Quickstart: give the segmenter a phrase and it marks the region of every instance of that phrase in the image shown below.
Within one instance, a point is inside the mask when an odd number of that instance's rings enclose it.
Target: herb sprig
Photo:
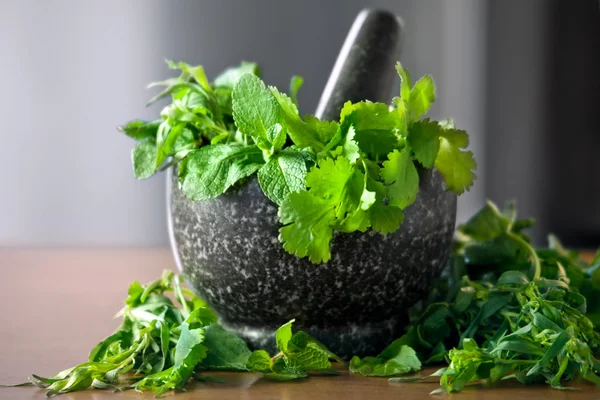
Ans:
[[[337,121],[322,121],[312,115],[300,116],[297,104],[297,93],[304,80],[295,75],[290,82],[290,96],[262,82],[257,64],[245,62],[224,72],[210,84],[202,67],[168,61],[168,67],[181,71],[181,76],[152,84],[165,88],[148,103],[171,95],[171,102],[161,111],[161,119],[149,122],[134,120],[119,129],[138,141],[132,152],[133,171],[136,177],[144,179],[169,166],[178,165],[179,188],[190,200],[201,201],[215,198],[255,174],[265,195],[279,206],[280,230],[279,238],[287,252],[323,264],[331,259],[330,242],[334,231],[347,233],[372,229],[383,234],[398,230],[404,218],[403,210],[415,201],[419,188],[419,168],[435,168],[444,176],[447,189],[461,194],[474,183],[476,163],[471,152],[464,150],[468,145],[467,132],[456,129],[452,121],[437,122],[424,118],[435,99],[435,86],[431,76],[426,75],[413,84],[409,72],[398,63],[396,67],[401,80],[401,91],[391,105],[366,101],[345,104]]]
[[[565,250],[556,237],[550,235],[548,248],[535,249],[523,229],[533,225],[534,220],[517,220],[515,204],[510,203],[501,211],[490,201],[486,206],[456,231],[453,254],[442,279],[431,293],[429,300],[411,310],[411,322],[405,335],[392,344],[391,348],[409,347],[413,349],[424,364],[438,363],[446,360],[450,365],[425,378],[391,378],[396,382],[414,381],[432,377],[440,377],[440,391],[460,391],[469,383],[482,382],[491,383],[507,379],[515,379],[524,384],[544,382],[557,389],[565,389],[561,382],[582,379],[599,384],[600,362],[593,356],[600,351],[600,335],[593,324],[598,320],[600,287],[600,250],[590,266],[581,260],[576,252]],[[377,360],[353,358],[350,369],[369,376],[387,364],[386,358],[380,356]],[[405,361],[397,368],[397,374],[402,374],[412,363]],[[371,366],[367,373],[358,367],[366,363]],[[386,377],[387,373],[374,373]]]
[[[217,323],[217,316],[204,302],[187,289],[180,286],[179,277],[171,271],[165,271],[160,279],[144,286],[137,282],[130,284],[126,305],[117,315],[122,317],[122,323],[116,332],[100,342],[90,352],[88,361],[47,378],[33,375],[29,383],[16,386],[34,385],[47,390],[47,396],[53,396],[93,388],[97,389],[151,391],[160,396],[171,390],[183,391],[190,378],[200,381],[216,381],[212,377],[205,375],[205,371],[221,370],[258,372],[271,379],[282,380],[306,378],[309,372],[337,374],[331,367],[330,359],[342,361],[315,339],[301,331],[292,335],[293,320],[283,325],[276,333],[276,340],[281,352],[272,358],[263,350],[251,352],[243,340]],[[165,294],[170,292],[175,302]]]

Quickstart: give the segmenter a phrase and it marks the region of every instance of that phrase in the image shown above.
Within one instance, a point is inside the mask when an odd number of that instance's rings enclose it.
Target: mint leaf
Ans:
[[[289,193],[305,190],[306,162],[304,157],[299,151],[291,149],[287,149],[274,155],[258,172],[258,179],[262,189],[266,196],[274,202],[280,205]]]
[[[233,333],[226,330],[220,325],[214,324],[206,327],[205,338],[203,344],[208,349],[206,357],[202,362],[202,367],[211,370],[246,371],[249,358],[252,353],[244,341]]]
[[[361,359],[355,355],[350,362],[350,371],[354,373],[358,373],[365,376],[389,376],[400,375],[415,371],[421,370],[421,363],[415,352],[411,347],[401,344],[400,338],[391,344],[376,357],[366,357]]]
[[[272,126],[283,121],[282,110],[277,101],[261,79],[254,75],[246,73],[239,80],[235,86],[232,93],[232,99],[233,117],[238,128],[241,132],[251,136],[256,140],[260,139],[267,140],[267,130]]]
[[[284,145],[287,137],[286,133],[281,124],[277,123],[268,129],[266,133],[267,139],[271,144],[274,150],[280,150]]]
[[[460,150],[467,147],[469,143],[468,136],[466,132],[462,130],[452,129],[442,129],[440,143],[439,151],[435,160],[435,165],[438,170],[444,177],[447,189],[453,191],[459,195],[472,186],[476,176],[473,171],[477,165],[472,152]]]
[[[155,138],[156,136],[159,125],[162,123],[162,120],[153,121],[149,122],[140,120],[134,120],[129,122],[125,125],[118,128],[118,130],[124,133],[128,136],[134,139],[138,140],[142,140],[148,138]]]
[[[290,81],[290,96],[292,101],[296,106],[298,105],[298,101],[297,96],[299,90],[302,86],[304,82],[304,80],[301,76],[293,75]]]
[[[179,168],[180,188],[189,199],[196,201],[205,200],[216,197],[221,194],[238,181],[256,172],[264,163],[261,150],[255,146],[242,146],[218,144],[200,148],[199,150],[192,151],[180,164]]]
[[[425,75],[415,83],[410,93],[410,97],[408,99],[407,105],[410,115],[410,120],[413,121],[417,120],[428,112],[432,104],[435,100],[435,85],[431,76],[429,75]]]
[[[278,328],[276,332],[276,340],[277,346],[281,351],[285,353],[288,347],[288,344],[292,337],[292,325],[295,321],[295,319],[292,319]]]
[[[146,139],[137,143],[132,150],[131,156],[134,176],[139,179],[146,179],[152,176],[156,171],[157,148],[155,139],[151,138]]]
[[[426,168],[432,168],[437,157],[440,146],[440,138],[441,128],[437,123],[428,119],[423,119],[425,120],[415,122],[410,126],[407,138],[407,141],[414,153],[417,160]]]
[[[227,69],[216,77],[213,84],[217,87],[233,89],[237,83],[244,74],[250,74],[255,76],[260,77],[260,69],[256,63],[243,61],[240,65],[236,67],[232,67]]]
[[[389,185],[388,190],[389,204],[404,209],[415,201],[419,188],[419,176],[412,160],[409,147],[405,147],[402,151],[395,150],[388,155],[388,160],[383,163],[383,167],[380,172],[385,184]]]
[[[271,358],[269,354],[264,350],[256,350],[249,356],[246,366],[248,370],[264,374],[268,374],[272,372],[271,367]]]

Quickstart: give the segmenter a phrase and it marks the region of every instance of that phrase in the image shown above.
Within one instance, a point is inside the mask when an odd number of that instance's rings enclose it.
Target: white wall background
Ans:
[[[363,7],[380,7],[399,13],[406,21],[402,61],[415,76],[430,72],[437,81],[439,96],[433,112],[434,117],[452,117],[471,134],[473,147],[480,165],[478,175],[483,177],[484,43],[485,3],[477,0],[424,0],[337,1],[305,0],[301,2],[260,0],[188,1],[97,0],[45,1],[14,0],[0,2],[0,76],[3,80],[3,94],[0,98],[0,145],[0,246],[149,246],[166,244],[164,176],[158,176],[148,181],[136,181],[131,174],[129,155],[132,141],[115,131],[116,126],[132,118],[153,118],[160,110],[142,108],[151,93],[143,89],[148,82],[164,78],[168,72],[161,60],[168,58],[203,64],[210,76],[243,59],[260,62],[267,82],[286,88],[291,74],[300,74],[306,79],[300,98],[302,111],[312,113],[354,15]],[[473,191],[459,200],[459,219],[463,219],[482,204],[484,184],[480,178]]]

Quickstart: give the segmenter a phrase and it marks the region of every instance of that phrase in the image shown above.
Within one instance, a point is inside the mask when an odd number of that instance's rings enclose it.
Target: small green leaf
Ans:
[[[157,152],[156,141],[152,138],[148,138],[136,144],[132,150],[131,160],[132,159],[134,176],[139,179],[146,179],[152,176],[156,171],[156,164]]]
[[[255,146],[241,146],[218,144],[203,147],[190,153],[179,166],[180,188],[187,197],[195,201],[206,200],[220,195],[239,180],[251,175],[259,169],[264,163],[261,150]]]
[[[256,63],[243,61],[240,65],[236,67],[232,67],[227,69],[215,78],[214,82],[214,86],[224,88],[233,89],[237,83],[244,74],[250,74],[255,76],[260,77],[260,69]]]
[[[159,125],[162,123],[162,120],[153,121],[149,122],[140,120],[133,120],[125,125],[117,128],[128,136],[134,139],[138,140],[142,140],[148,138],[155,138],[156,136]]]
[[[298,101],[297,96],[299,90],[302,86],[304,82],[304,80],[301,76],[293,75],[290,81],[290,96],[292,101],[296,106],[298,105]]]
[[[413,122],[417,120],[428,112],[432,104],[435,100],[435,86],[433,79],[430,75],[426,75],[417,81],[411,90],[408,100],[408,109],[410,113],[410,118]]]
[[[385,184],[389,185],[388,190],[389,204],[404,209],[413,203],[416,199],[417,194],[419,190],[419,176],[411,157],[409,148],[405,147],[402,151],[395,150],[388,155],[388,160],[383,163],[383,167],[380,172]]]
[[[258,172],[258,179],[262,189],[266,196],[274,202],[280,205],[291,192],[297,192],[305,190],[306,162],[303,155],[299,151],[291,149],[287,149],[274,155]]]
[[[277,101],[269,89],[265,85],[259,77],[249,73],[245,73],[239,80],[235,86],[232,93],[232,98],[233,116],[238,129],[242,132],[256,139],[260,139],[267,140],[267,130],[272,126],[283,121],[282,110]]]
[[[437,157],[440,146],[440,135],[441,129],[437,123],[428,119],[415,122],[410,126],[407,141],[414,153],[417,160],[427,168],[432,168]]]
[[[207,348],[207,353],[206,358],[201,362],[202,367],[212,370],[246,371],[249,358],[252,353],[244,341],[239,337],[233,333],[225,330],[221,325],[213,324],[206,328],[204,344]]]

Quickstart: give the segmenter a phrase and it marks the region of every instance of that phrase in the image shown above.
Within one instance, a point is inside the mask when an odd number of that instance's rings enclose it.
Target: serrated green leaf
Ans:
[[[430,75],[425,75],[416,82],[411,90],[407,105],[411,121],[415,121],[428,112],[432,104],[435,100],[435,85],[433,79]]]
[[[219,144],[203,147],[198,150],[192,151],[179,166],[180,188],[187,197],[195,201],[206,200],[224,193],[227,189],[240,180],[256,172],[264,163],[261,150],[255,146],[241,146]]]
[[[248,370],[261,373],[263,374],[267,374],[271,372],[271,358],[269,354],[264,350],[256,350],[252,352],[247,362],[246,366]]]
[[[387,196],[387,188],[384,187],[383,183],[370,179],[368,181],[368,189],[376,194],[375,201],[368,211],[372,229],[383,234],[394,232],[398,230],[404,219],[404,212],[399,208],[389,204]]]
[[[269,128],[266,133],[267,139],[271,144],[271,145],[275,151],[280,150],[284,145],[287,137],[286,133],[281,124],[277,123]]]
[[[297,192],[305,190],[305,178],[307,171],[305,158],[299,151],[291,149],[287,149],[274,155],[258,172],[258,179],[262,189],[266,196],[274,202],[280,205],[291,192]]]
[[[244,341],[235,334],[226,330],[221,325],[213,324],[206,328],[204,344],[207,348],[207,354],[201,364],[205,369],[214,370],[246,371],[249,358],[252,353]]]
[[[216,77],[213,84],[217,87],[233,89],[237,83],[244,74],[250,74],[255,76],[260,77],[260,69],[256,63],[243,61],[239,66],[229,68],[224,71]]]
[[[415,201],[419,188],[419,176],[411,157],[410,148],[406,147],[400,151],[395,150],[388,155],[388,160],[384,162],[380,173],[383,180],[388,186],[388,190],[389,204],[403,209],[409,206]]]
[[[476,178],[474,171],[477,165],[475,160],[471,151],[461,151],[468,146],[468,136],[465,131],[453,129],[445,129],[441,131],[439,151],[435,160],[435,166],[444,177],[447,189],[451,190],[460,195],[466,190],[468,191]]]
[[[254,75],[246,72],[238,81],[233,90],[232,95],[232,100],[233,116],[238,129],[243,133],[252,137],[256,140],[260,139],[267,140],[267,130],[277,123],[283,123],[283,114],[282,109],[270,90],[264,84],[261,79]]]
[[[437,123],[428,119],[415,122],[410,126],[407,141],[414,153],[417,160],[427,168],[432,168],[437,157],[440,146],[440,135],[441,129]]]
[[[134,176],[139,179],[146,179],[155,174],[156,170],[157,147],[155,139],[151,138],[148,138],[137,143],[132,150],[131,156]]]

